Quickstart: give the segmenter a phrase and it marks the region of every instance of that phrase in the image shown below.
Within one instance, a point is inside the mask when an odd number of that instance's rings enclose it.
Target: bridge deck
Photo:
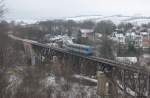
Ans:
[[[11,35],[9,35],[10,37],[16,40],[18,40],[24,42],[31,43],[29,44],[35,45],[46,48],[50,48],[56,51],[69,54],[77,56],[83,58],[96,62],[104,63],[114,67],[118,67],[122,69],[132,70],[133,71],[143,73],[148,73],[150,72],[146,69],[138,66],[131,66],[133,65],[123,63],[118,61],[106,59],[92,56],[87,56],[79,54],[74,53],[66,50],[66,49],[61,48],[57,48],[51,47],[48,45],[37,42],[32,40],[24,39]]]

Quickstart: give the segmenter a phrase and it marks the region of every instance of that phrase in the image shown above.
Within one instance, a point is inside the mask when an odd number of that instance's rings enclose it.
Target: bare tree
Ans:
[[[109,35],[110,34],[115,30],[116,26],[112,21],[101,21],[97,23],[95,28],[95,32],[100,33],[104,35]]]
[[[23,70],[19,73],[17,74],[20,75],[20,76],[22,80],[21,84],[18,86],[17,91],[15,95],[15,98],[46,98],[46,96],[47,95],[43,94],[42,90],[43,92],[44,87],[40,82],[46,77],[45,72],[40,69],[38,68],[40,67],[34,66],[25,66],[25,68],[23,68]]]
[[[4,17],[3,16],[6,11],[6,9],[3,2],[5,0],[0,0],[0,17]]]
[[[4,89],[7,85],[6,77],[5,76],[6,66],[4,66],[5,60],[4,61],[7,51],[6,53],[7,49],[8,48],[6,48],[8,44],[7,41],[8,37],[7,36],[4,32],[6,31],[6,26],[5,22],[1,22],[0,25],[0,97],[3,98],[4,96]],[[4,14],[4,7],[3,0],[1,0],[0,3],[0,20]]]
[[[114,59],[115,55],[114,54],[114,49],[115,49],[114,45],[115,45],[113,41],[106,36],[103,36],[101,40],[100,47],[99,49],[100,55],[98,56],[109,59]]]
[[[7,73],[9,68],[12,68],[10,67],[18,63],[19,65],[18,60],[20,63],[20,59],[19,59],[21,55],[20,52],[20,51],[15,50],[18,48],[14,48],[14,41],[12,40],[8,37],[9,25],[6,21],[2,20],[4,21],[1,20],[6,10],[5,11],[5,7],[3,1],[4,0],[0,0],[0,21],[1,19],[0,24],[0,98],[8,98],[7,94],[6,93],[6,87],[9,85],[8,80],[8,75]]]
[[[127,32],[127,31],[132,29],[134,25],[130,23],[121,23],[116,27],[119,29],[123,31],[123,32]]]
[[[86,29],[93,29],[95,26],[95,22],[88,20],[86,21],[85,21],[81,23],[80,22],[80,27]]]

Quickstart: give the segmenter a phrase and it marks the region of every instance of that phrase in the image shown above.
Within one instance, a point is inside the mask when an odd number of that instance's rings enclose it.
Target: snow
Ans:
[[[59,35],[57,36],[53,37],[55,38],[50,38],[51,41],[54,41],[62,39],[63,36]]]
[[[128,22],[133,23],[138,25],[142,24],[146,24],[150,22],[150,19],[142,19],[138,18],[140,19],[134,19],[127,21],[124,22]]]
[[[20,76],[16,75],[15,71],[10,71],[7,73],[11,75],[9,76],[8,80],[8,84],[9,84],[6,88],[6,92],[11,92],[12,96],[17,92],[17,88],[19,87],[23,80],[22,79]],[[18,67],[17,69],[19,70],[23,70],[22,69]]]
[[[70,37],[66,35],[58,35],[52,38],[50,38],[50,41],[54,41],[55,42],[59,41],[63,41],[63,43],[68,43],[72,44],[74,42],[71,40],[75,38],[71,37]],[[51,43],[47,44],[51,46],[52,44]],[[54,46],[54,43],[53,44]]]
[[[96,21],[109,20],[110,20],[116,24],[120,24],[118,23],[125,22],[123,21],[131,17],[127,16],[124,16],[114,15],[112,16],[107,16],[102,18]]]
[[[73,43],[72,39],[74,38],[67,36],[63,36],[62,40],[63,42],[64,43],[73,44]]]
[[[45,77],[47,78],[42,81],[41,81],[44,85],[45,83],[45,87],[50,87],[48,86],[54,85],[52,86],[56,85],[55,77],[51,76],[47,77]]]
[[[116,57],[116,60],[121,61],[128,63],[136,63],[137,61],[137,57]]]
[[[94,95],[95,96],[99,96],[95,93],[97,92],[97,87],[95,86],[86,86],[78,83],[74,83],[68,82],[63,78],[62,77],[57,81],[55,77],[51,77],[51,76],[47,78],[46,78],[43,83],[46,84],[45,87],[45,88],[50,87],[53,91],[51,98],[59,98],[57,97],[58,95],[62,97],[60,98],[76,98],[80,96],[80,98],[82,97],[83,98],[90,98]],[[67,91],[66,88],[66,87],[69,87]],[[84,95],[81,94],[85,93],[84,94]]]
[[[86,16],[80,16],[74,17],[66,18],[66,20],[75,20],[73,21],[81,22],[86,20],[90,20],[96,22],[98,22],[104,20],[110,20],[116,24],[118,24],[122,22],[129,23],[131,23],[139,25],[146,23],[149,23],[150,21],[150,17],[139,16],[135,15],[137,16],[131,16],[117,15],[106,16],[100,15],[90,15],[92,16],[88,15]]]
[[[83,33],[92,33],[93,31],[93,29],[81,29],[80,31]]]
[[[130,95],[135,96],[137,94],[129,88],[126,88],[127,91]],[[122,89],[123,87],[119,82],[118,80],[117,82]]]
[[[143,54],[143,57],[146,58],[150,58],[150,54]]]
[[[57,43],[47,43],[48,46],[53,47],[59,47]]]
[[[79,79],[83,79],[96,83],[97,83],[99,82],[95,79],[90,78],[86,76],[76,75],[72,76]]]
[[[95,35],[99,38],[103,37],[101,36],[103,35],[99,33],[95,33]]]
[[[103,18],[103,16],[101,15],[82,15],[84,16],[80,15],[82,16],[78,16],[66,18],[66,20],[69,20],[80,21],[93,20],[93,21],[99,19],[99,18]]]
[[[27,39],[23,39],[23,41],[27,42],[31,43],[29,42],[35,43],[39,43],[36,41]]]

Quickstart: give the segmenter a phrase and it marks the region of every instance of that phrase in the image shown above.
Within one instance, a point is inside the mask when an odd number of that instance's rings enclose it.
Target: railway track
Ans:
[[[106,59],[105,58],[101,58],[93,56],[87,56],[71,52],[72,51],[67,51],[67,50],[62,48],[58,48],[52,47],[48,45],[40,43],[36,41],[25,39],[20,38],[13,35],[9,35],[9,37],[11,37],[13,39],[28,43],[32,44],[33,45],[39,46],[39,47],[51,49],[56,51],[72,55],[77,56],[81,58],[82,58],[93,61],[99,63],[103,63],[109,65],[107,66],[115,67],[119,67],[119,68],[133,71],[143,73],[149,73],[149,72],[148,70],[143,68],[139,66],[133,66],[130,64],[123,63],[118,61]]]

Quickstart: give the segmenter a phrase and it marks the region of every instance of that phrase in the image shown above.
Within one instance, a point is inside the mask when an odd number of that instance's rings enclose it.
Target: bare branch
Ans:
[[[0,0],[0,18],[2,18],[7,9],[5,7],[4,0]]]

